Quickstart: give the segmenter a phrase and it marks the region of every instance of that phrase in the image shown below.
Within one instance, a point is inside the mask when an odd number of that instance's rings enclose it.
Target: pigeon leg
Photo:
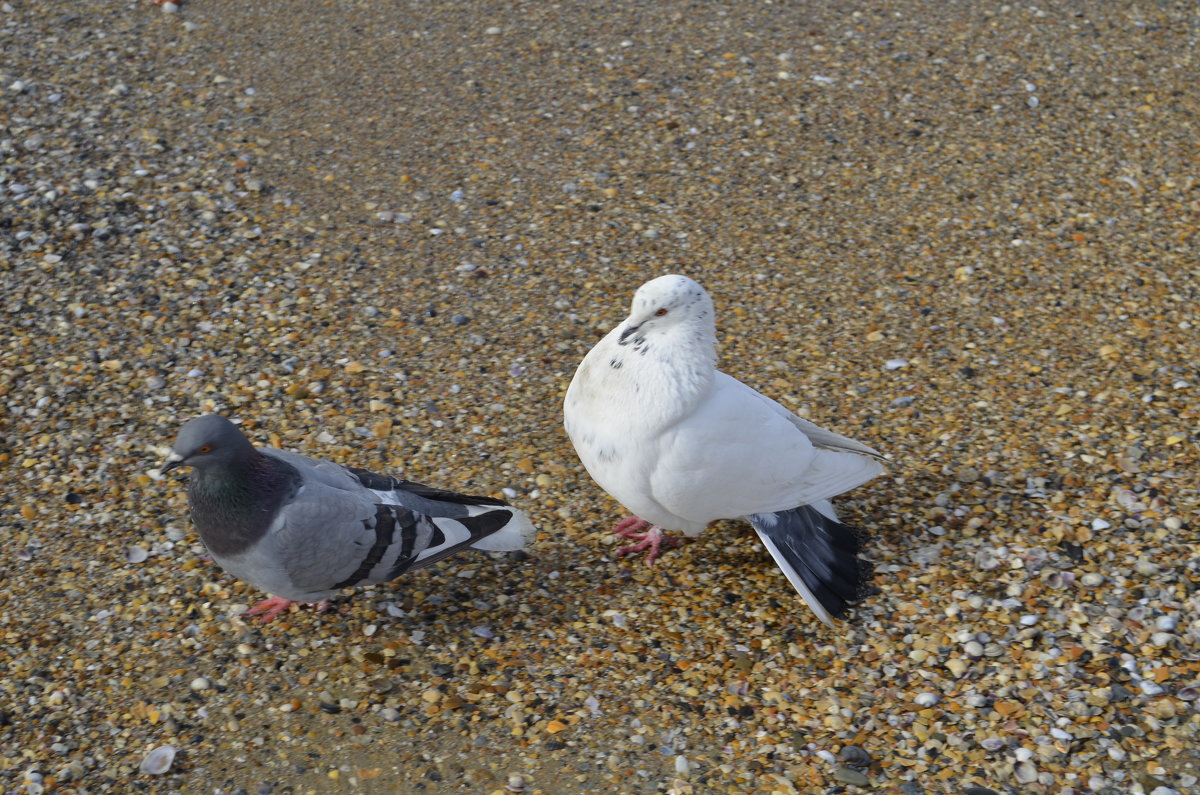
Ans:
[[[261,615],[261,622],[267,623],[273,620],[288,610],[295,601],[274,596],[262,601],[249,609],[243,614],[248,616]]]
[[[645,527],[648,523],[643,520],[638,519],[639,524],[623,527],[628,520],[623,521],[614,532],[624,537],[637,540],[639,542],[629,546],[623,547],[616,552],[618,556],[642,552],[646,552],[646,560],[647,566],[652,566],[654,562],[660,555],[664,546],[668,548],[680,545],[680,540],[667,535],[657,526],[651,526],[643,532],[637,532],[633,527]]]

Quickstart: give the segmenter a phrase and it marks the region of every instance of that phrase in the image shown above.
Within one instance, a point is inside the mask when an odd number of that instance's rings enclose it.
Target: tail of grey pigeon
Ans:
[[[525,514],[519,511],[513,511],[513,516],[508,522],[491,534],[471,544],[469,548],[481,551],[506,552],[523,549],[536,537],[536,530]]]
[[[824,623],[832,625],[831,619],[846,612],[851,604],[869,593],[870,564],[859,557],[861,543],[856,530],[838,521],[831,505],[827,500],[815,504],[773,513],[756,514],[747,518],[778,565],[809,606]]]
[[[352,467],[345,468],[364,486],[379,495],[382,505],[412,506],[431,517],[450,517],[470,534],[465,538],[456,534],[448,540],[443,533],[442,544],[433,544],[420,563],[425,566],[463,548],[501,552],[519,550],[528,545],[536,535],[536,530],[525,515],[499,499],[465,495]],[[456,506],[455,510],[447,512],[446,506]],[[427,503],[414,503],[414,497]],[[455,516],[464,509],[466,516]],[[442,509],[436,507],[440,502]]]

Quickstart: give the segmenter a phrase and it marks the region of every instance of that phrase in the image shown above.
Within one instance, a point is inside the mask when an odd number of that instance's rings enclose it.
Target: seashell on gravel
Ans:
[[[176,749],[169,745],[164,745],[155,748],[146,754],[139,766],[139,770],[143,773],[151,775],[160,775],[165,773],[170,769],[176,754]]]

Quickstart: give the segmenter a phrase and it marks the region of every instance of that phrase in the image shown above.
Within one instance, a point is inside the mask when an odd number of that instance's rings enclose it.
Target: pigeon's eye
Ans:
[[[664,316],[668,314],[668,310],[665,308],[659,308],[654,314],[659,317]]]
[[[204,454],[211,452],[212,448],[211,445],[204,445],[198,448],[198,452]]]

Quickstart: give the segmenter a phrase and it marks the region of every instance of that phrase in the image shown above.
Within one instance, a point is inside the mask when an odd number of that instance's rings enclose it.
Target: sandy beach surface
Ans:
[[[1200,553],[1197,458],[1200,441],[1200,12],[1194,3],[692,2],[186,2],[173,14],[146,2],[8,0],[0,4],[0,461],[0,791],[7,793],[830,793],[1195,793],[1200,769]],[[638,284],[669,271],[699,279],[716,300],[723,369],[813,420],[888,453],[895,465],[839,501],[845,518],[867,531],[878,592],[831,629],[809,613],[744,523],[719,523],[654,566],[619,558],[609,528],[624,514],[584,473],[561,426],[561,398],[581,356],[623,316]],[[510,497],[541,530],[525,554],[462,554],[391,584],[342,593],[325,614],[303,607],[266,626],[238,614],[264,596],[211,563],[188,521],[184,477],[156,471],[180,423],[207,410],[237,418],[253,440],[461,491]]]

